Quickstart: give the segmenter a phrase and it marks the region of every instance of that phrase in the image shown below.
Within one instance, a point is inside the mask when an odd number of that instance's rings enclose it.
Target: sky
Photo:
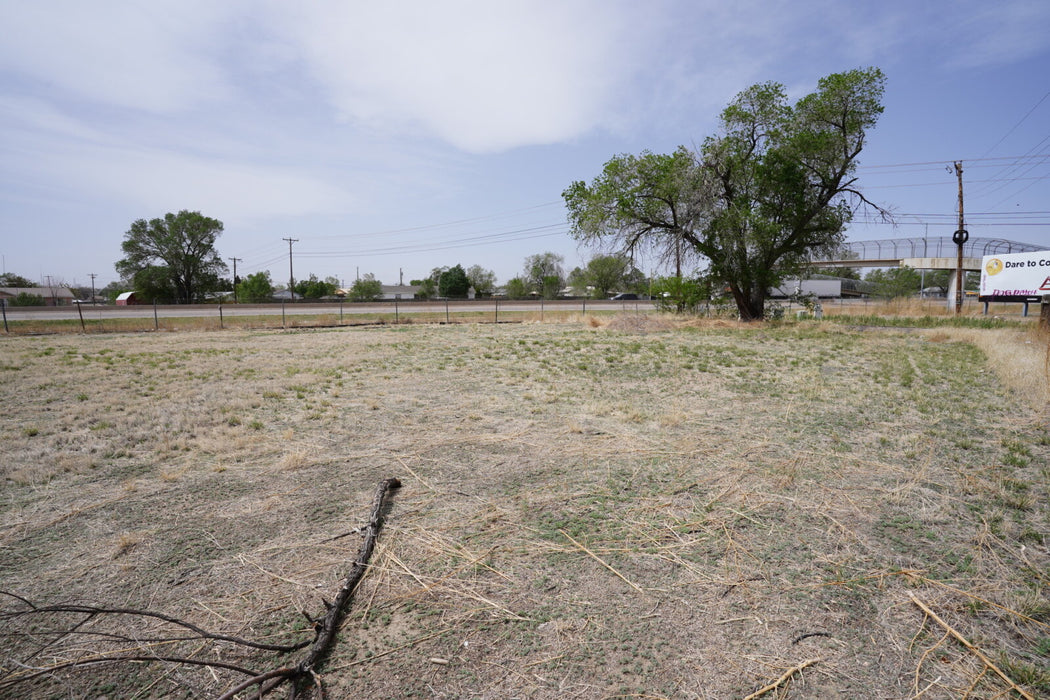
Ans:
[[[561,194],[574,180],[591,181],[613,155],[696,146],[718,131],[718,114],[740,91],[757,82],[777,81],[794,100],[815,90],[819,77],[874,65],[886,74],[885,110],[860,157],[859,184],[868,198],[894,211],[896,225],[855,220],[846,235],[849,240],[950,236],[956,227],[957,181],[951,163],[961,160],[969,235],[1050,245],[1050,3],[1027,0],[974,1],[700,0],[392,0],[382,3],[351,0],[97,0],[0,0],[0,270],[36,280],[101,287],[118,279],[114,266],[131,223],[186,209],[223,221],[218,253],[242,275],[268,270],[278,285],[294,277],[334,277],[346,285],[369,272],[388,285],[427,276],[434,267],[482,265],[503,283],[522,272],[525,257],[549,251],[562,256],[567,272],[596,254],[571,238]]]

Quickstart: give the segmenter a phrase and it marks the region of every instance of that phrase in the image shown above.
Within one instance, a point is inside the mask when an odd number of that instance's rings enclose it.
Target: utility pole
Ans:
[[[89,273],[89,277],[91,278],[91,297],[90,301],[93,306],[95,302],[95,287],[94,282],[97,275],[96,273]]]
[[[962,176],[963,172],[962,161],[955,161],[954,166],[958,181],[958,229],[953,235],[953,241],[957,246],[956,294],[955,305],[955,315],[961,315],[964,295],[963,246],[968,241],[968,233],[965,229],[964,218],[963,183]]]
[[[924,266],[920,272],[920,300],[925,298],[925,268]],[[928,224],[924,224],[924,246],[923,259],[927,258],[928,254],[927,250]]]
[[[237,303],[237,262],[243,262],[243,259],[232,257],[228,259],[230,259],[233,263],[233,281],[234,303]]]
[[[288,242],[289,246],[289,274],[290,272],[289,291],[292,299],[294,302],[294,279],[292,261],[292,244],[299,241],[290,237],[281,239]]]

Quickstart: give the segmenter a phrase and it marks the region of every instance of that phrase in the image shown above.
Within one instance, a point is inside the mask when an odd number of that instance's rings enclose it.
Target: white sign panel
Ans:
[[[1011,301],[1021,301],[1050,294],[1050,251],[983,256],[982,261],[980,295],[981,299]]]

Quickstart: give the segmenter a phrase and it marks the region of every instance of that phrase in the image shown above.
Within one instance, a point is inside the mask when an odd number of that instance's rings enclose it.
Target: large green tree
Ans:
[[[178,300],[178,293],[174,285],[170,270],[167,266],[159,265],[148,265],[135,271],[131,276],[130,287],[135,290],[138,301],[144,303],[171,303]]]
[[[142,271],[153,268],[147,276],[154,284],[156,271],[165,268],[176,302],[189,303],[203,300],[205,294],[219,287],[219,275],[226,272],[227,268],[215,248],[216,241],[223,229],[223,222],[184,209],[176,214],[168,213],[162,218],[136,220],[125,234],[122,249],[125,257],[116,263],[117,272],[125,279],[138,280]]]
[[[630,253],[646,246],[666,258],[680,260],[684,249],[709,263],[709,273],[725,282],[743,320],[762,319],[767,292],[788,276],[797,275],[811,255],[840,245],[847,225],[859,207],[870,206],[885,216],[885,212],[868,201],[857,187],[856,166],[868,133],[881,114],[884,76],[878,68],[867,68],[829,75],[819,81],[817,91],[790,105],[783,86],[773,82],[755,85],[740,93],[721,115],[721,134],[707,138],[698,153],[682,147],[670,155],[616,156],[592,183],[576,182],[563,192],[575,238],[594,244],[611,240]]]

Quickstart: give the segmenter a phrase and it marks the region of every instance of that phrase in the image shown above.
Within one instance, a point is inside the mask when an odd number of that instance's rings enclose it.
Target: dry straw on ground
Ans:
[[[681,324],[627,317],[542,324],[2,338],[0,588],[40,603],[103,603],[162,611],[223,634],[282,643],[310,638],[303,612],[316,615],[347,573],[376,482],[391,475],[402,479],[371,564],[321,677],[332,697],[988,698],[1050,694],[1050,492],[1050,434],[1035,383],[1045,387],[1045,338],[1014,331],[874,331],[815,325]],[[20,697],[215,697],[244,679],[218,661],[264,670],[281,663],[275,655],[190,640],[160,651],[149,642],[165,630],[97,619],[60,638],[47,634],[73,622],[0,617],[0,684],[64,660],[111,654],[131,643],[156,655],[179,653],[216,666],[154,664],[92,665],[0,691]]]

